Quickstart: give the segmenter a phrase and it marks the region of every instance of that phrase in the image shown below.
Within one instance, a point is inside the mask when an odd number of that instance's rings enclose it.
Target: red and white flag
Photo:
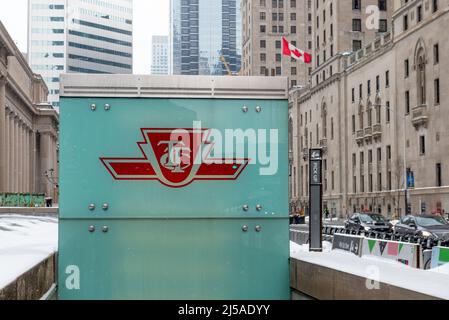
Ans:
[[[283,46],[282,44],[283,50],[283,55],[289,56],[297,60],[303,61],[304,63],[309,64],[312,62],[312,56],[308,53],[301,50],[297,48],[289,42],[287,40],[284,36],[282,39]]]

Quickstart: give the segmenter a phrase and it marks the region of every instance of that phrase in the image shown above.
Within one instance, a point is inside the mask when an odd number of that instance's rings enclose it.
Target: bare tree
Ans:
[[[399,158],[395,161],[395,165],[394,169],[393,174],[395,181],[396,190],[393,194],[394,214],[395,218],[399,219],[401,214],[401,199],[404,195],[405,183],[406,183],[404,173],[403,159]]]

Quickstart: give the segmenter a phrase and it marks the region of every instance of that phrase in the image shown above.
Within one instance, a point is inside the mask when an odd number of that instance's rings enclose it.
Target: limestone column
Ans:
[[[10,187],[9,183],[10,171],[10,164],[9,160],[10,148],[10,121],[9,110],[10,109],[6,110],[5,121],[5,158],[4,156],[5,162],[5,192],[9,192]]]
[[[18,181],[19,173],[19,165],[18,167],[19,159],[19,151],[18,147],[19,143],[19,123],[20,121],[18,116],[16,115],[15,121],[14,124],[14,142],[13,146],[14,150],[14,174],[13,178],[14,184],[14,192],[17,193],[19,192],[19,185]]]
[[[23,124],[22,119],[19,124],[19,135],[18,148],[19,152],[18,161],[18,188],[19,194],[23,192],[23,165]]]
[[[12,111],[10,114],[10,129],[9,150],[9,160],[10,164],[9,181],[9,190],[10,192],[14,192],[14,173],[15,167],[14,160],[15,162],[14,154],[15,134],[15,115]]]
[[[41,133],[40,138],[40,164],[41,166],[39,172],[39,180],[41,181],[40,185],[42,186],[41,188],[46,194],[46,196],[51,196],[50,187],[49,189],[48,183],[45,178],[45,174],[50,168],[50,135],[47,133]]]
[[[26,123],[24,123],[22,129],[22,150],[23,154],[22,165],[22,180],[21,178],[22,184],[22,191],[23,193],[27,193],[28,191],[26,187],[26,169],[27,157],[26,138],[26,129],[27,131]]]
[[[26,129],[26,181],[25,179],[26,187],[26,191],[27,193],[31,193],[30,176],[30,159],[31,155],[30,148],[30,132],[28,126]]]
[[[37,168],[36,159],[36,134],[33,129],[30,133],[30,140],[31,138],[30,145],[31,156],[30,163],[31,161],[30,170],[30,184],[31,188],[30,189],[32,193],[37,193],[36,186],[36,166]]]
[[[0,76],[0,192],[6,192],[6,182],[7,178],[6,163],[6,141],[5,137],[6,123],[6,80],[4,76]]]

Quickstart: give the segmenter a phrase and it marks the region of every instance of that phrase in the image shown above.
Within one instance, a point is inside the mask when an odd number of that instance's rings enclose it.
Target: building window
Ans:
[[[384,33],[388,31],[388,24],[386,19],[380,19],[379,22],[379,32]]]
[[[438,9],[438,0],[432,0],[432,12],[435,13]]]
[[[436,166],[436,186],[438,187],[442,187],[442,167],[441,163],[437,163]]]
[[[379,0],[378,2],[378,6],[380,11],[386,11],[387,9],[387,0]]]
[[[352,6],[353,10],[361,10],[361,0],[352,0]]]
[[[280,49],[281,47],[281,41],[277,40],[276,39],[275,44],[276,49]]]
[[[356,116],[354,115],[352,115],[352,131],[354,135],[356,131]]]
[[[276,67],[276,75],[279,76],[282,74],[282,68],[280,67]]]
[[[435,99],[434,97],[435,103],[435,105],[439,105],[440,103],[440,81],[439,79],[435,79],[434,82],[434,93]]]
[[[379,92],[380,90],[380,77],[378,74],[376,77],[376,92]]]
[[[292,67],[291,70],[291,75],[296,75],[297,73],[297,68],[296,67]]]
[[[418,52],[417,59],[418,63],[417,70],[417,85],[418,103],[422,105],[426,104],[426,70],[424,53],[424,49],[422,47]]]
[[[266,12],[260,12],[260,20],[264,21],[265,19],[266,21]]]
[[[387,160],[391,160],[392,158],[391,147],[389,144],[386,149],[386,154]]]
[[[392,175],[391,171],[388,171],[387,180],[387,188],[388,190],[392,190]]]
[[[417,21],[418,23],[422,21],[422,5],[419,5],[417,8]]]
[[[369,97],[371,94],[371,80],[368,80],[367,83],[367,93]]]
[[[275,55],[275,58],[276,62],[281,62],[282,58],[281,53],[280,55],[279,53]]]
[[[389,71],[386,71],[385,75],[386,81],[386,88],[388,88],[390,84],[390,80],[389,77],[390,79],[389,75]]]
[[[404,70],[405,78],[408,78],[409,76],[409,61],[407,58],[404,62]]]
[[[419,139],[419,146],[420,154],[421,156],[425,155],[426,151],[425,136],[420,136]]]
[[[353,31],[357,32],[361,32],[362,30],[361,23],[361,19],[353,19],[352,22]]]
[[[362,41],[360,40],[353,40],[353,51],[356,52],[360,50],[361,50],[362,45]]]
[[[266,40],[260,40],[260,48],[266,48]]]
[[[434,62],[434,64],[438,64],[439,62],[439,44],[435,44],[433,48]]]
[[[391,112],[390,107],[390,103],[388,100],[386,103],[386,123],[390,123]]]
[[[361,83],[359,86],[359,99],[362,100],[363,98],[363,86]]]
[[[266,31],[266,26],[264,25],[260,25],[260,31],[261,33],[265,33]]]
[[[352,101],[354,104],[355,100],[355,88],[352,88]]]
[[[291,34],[296,34],[296,26],[291,26]]]
[[[407,91],[405,93],[405,113],[407,116],[410,112],[410,93],[411,92]]]

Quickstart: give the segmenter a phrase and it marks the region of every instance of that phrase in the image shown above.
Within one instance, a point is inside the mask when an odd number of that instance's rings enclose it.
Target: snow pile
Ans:
[[[13,215],[0,215],[0,288],[3,288],[44,260],[57,250],[58,242],[58,222],[57,218],[45,217],[36,217]]]
[[[432,272],[441,274],[445,274],[449,276],[449,263],[447,263],[437,268],[429,270]]]
[[[367,279],[367,284],[372,282],[372,280],[432,296],[443,299],[449,300],[449,264],[433,270],[425,270],[415,269],[395,261],[373,256],[364,256],[361,258],[351,253],[339,250],[330,251],[330,243],[324,245],[325,249],[322,253],[309,252],[309,245],[299,246],[291,241],[291,257],[298,260],[318,265],[362,277]]]

